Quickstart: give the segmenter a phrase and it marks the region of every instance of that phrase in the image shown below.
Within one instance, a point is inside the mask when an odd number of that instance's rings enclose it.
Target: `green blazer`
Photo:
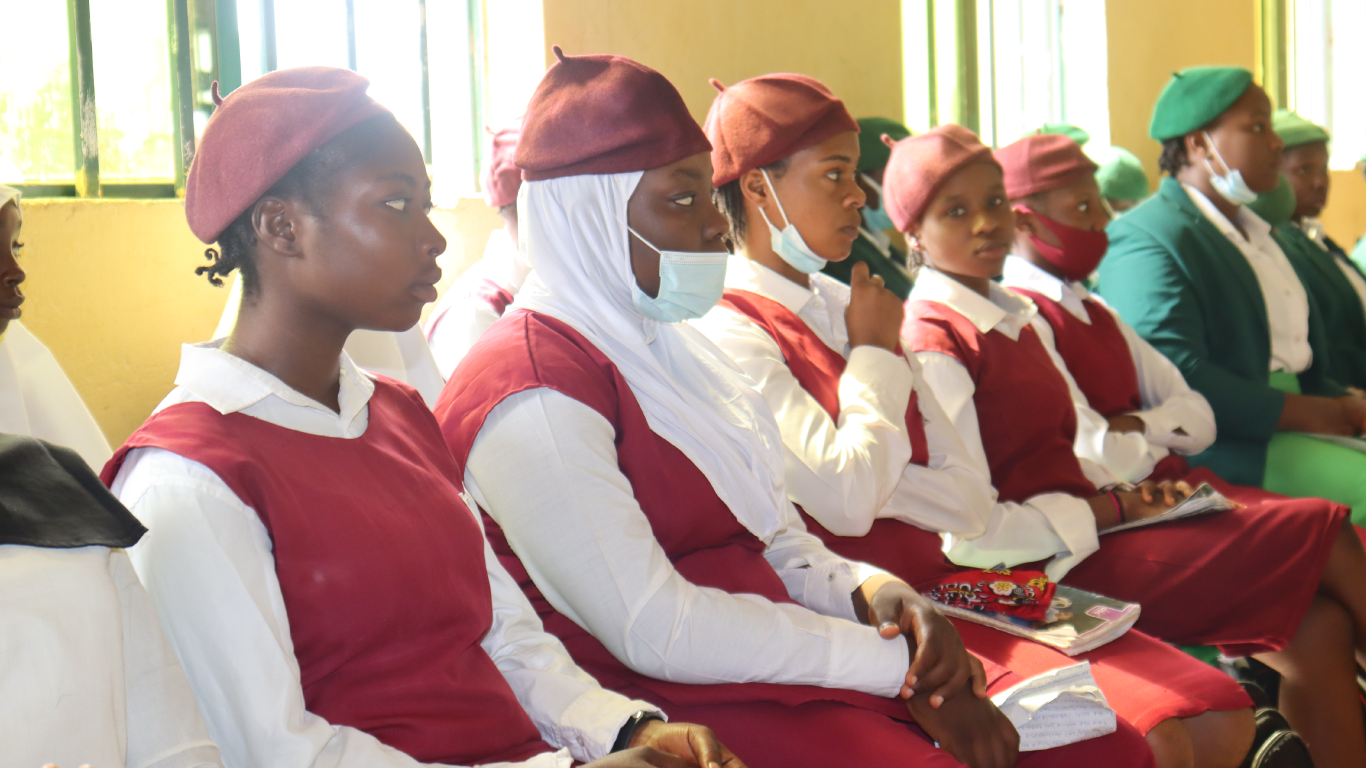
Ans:
[[[1176,179],[1165,178],[1156,194],[1109,225],[1110,248],[1099,269],[1099,292],[1137,332],[1176,364],[1192,388],[1204,394],[1214,410],[1218,431],[1216,442],[1207,450],[1191,458],[1192,464],[1206,466],[1231,483],[1260,487],[1263,482],[1268,442],[1275,432],[1286,395],[1268,384],[1270,339],[1265,302],[1256,274],[1241,252],[1199,210]],[[1337,397],[1346,391],[1327,374],[1328,347],[1321,316],[1311,298],[1309,331],[1314,364],[1298,376],[1302,393]]]
[[[1366,315],[1361,298],[1338,264],[1336,255],[1320,247],[1293,223],[1284,223],[1276,228],[1273,234],[1300,274],[1302,283],[1321,312],[1331,355],[1328,373],[1335,380],[1344,385],[1366,388]],[[1349,268],[1358,269],[1343,253],[1343,258]],[[1330,248],[1337,246],[1330,241]]]
[[[822,272],[846,284],[850,283],[853,265],[860,262],[868,264],[871,275],[882,275],[886,287],[905,302],[912,287],[912,280],[906,269],[906,256],[893,246],[891,250],[891,258],[884,256],[874,243],[861,233],[853,244],[850,256],[843,261],[827,263]]]

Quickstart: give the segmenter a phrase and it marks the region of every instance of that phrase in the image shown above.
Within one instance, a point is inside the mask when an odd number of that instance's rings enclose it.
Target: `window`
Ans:
[[[905,82],[908,126],[920,130],[945,122],[957,122],[978,132],[986,144],[1001,146],[1048,122],[1069,122],[1084,128],[1097,146],[1110,143],[1104,3],[1093,0],[903,0],[903,27],[906,55]]]
[[[422,148],[433,175],[438,205],[473,192],[482,139],[482,0],[52,0],[27,4],[24,22],[0,30],[0,119],[7,128],[0,136],[0,183],[20,185],[29,195],[170,196],[182,187],[188,158],[213,109],[210,86],[217,79],[223,96],[264,72],[306,64],[352,68],[371,79],[370,94],[390,108]]]
[[[1366,70],[1366,48],[1360,42],[1366,34],[1366,5],[1358,0],[1286,0],[1278,22],[1264,25],[1263,34],[1278,35],[1279,39],[1269,46],[1274,51],[1278,42],[1283,57],[1282,88],[1275,88],[1275,76],[1267,85],[1278,103],[1327,128],[1332,136],[1330,166],[1338,170],[1352,169],[1366,151],[1366,101],[1359,96],[1358,82],[1360,73]]]

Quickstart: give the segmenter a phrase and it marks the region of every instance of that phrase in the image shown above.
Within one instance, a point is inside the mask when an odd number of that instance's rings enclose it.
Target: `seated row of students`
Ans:
[[[1366,563],[1341,506],[1219,485],[1249,506],[1233,514],[1097,538],[1103,527],[1162,511],[1189,487],[1164,478],[1134,491],[1097,491],[1119,477],[1106,467],[1127,426],[1155,443],[1139,452],[1181,477],[1161,449],[1197,451],[1200,404],[1166,369],[1150,391],[1134,376],[1068,379],[1064,337],[1086,349],[1086,335],[1053,328],[1062,355],[1051,353],[1029,303],[991,283],[1011,245],[1056,279],[1094,253],[1100,193],[1071,141],[1027,140],[1006,169],[970,134],[953,126],[902,140],[891,149],[882,206],[927,261],[904,320],[900,299],[858,265],[848,289],[814,271],[846,258],[861,226],[858,127],[828,89],[801,75],[758,78],[721,90],[703,133],[663,76],[620,56],[563,56],[534,95],[515,153],[521,251],[535,271],[452,373],[433,416],[413,390],[358,370],[342,348],[355,329],[406,332],[435,293],[444,241],[427,218],[429,187],[417,146],[353,73],[320,68],[275,72],[229,95],[207,126],[187,187],[187,218],[198,237],[221,247],[211,277],[242,270],[242,314],[227,340],[185,348],[176,389],[106,467],[104,478],[150,530],[132,554],[228,765],[526,761],[546,765],[601,758],[601,765],[740,764],[704,727],[658,723],[660,710],[710,727],[749,764],[1016,763],[1015,729],[984,695],[1071,660],[1040,646],[942,616],[912,588],[969,565],[1025,565],[1145,605],[1141,630],[1261,657],[1287,676],[1281,699],[1324,763],[1361,764],[1366,745],[1353,700],[1352,652],[1364,612],[1352,594]],[[1253,740],[1250,700],[1234,682],[1136,630],[1086,657],[1121,718],[1115,734],[1017,758],[1025,764],[1237,765]],[[1097,457],[1078,457],[1075,405],[1087,382],[1149,416],[1095,416],[1091,434]],[[1093,312],[1076,294],[1110,360],[1119,339],[1142,365],[1161,367],[1139,340]],[[227,171],[245,153],[265,160],[250,179]],[[1191,606],[1194,589],[1217,590],[1218,604]],[[485,515],[483,529],[462,500],[462,486]],[[682,756],[623,751],[634,743]]]

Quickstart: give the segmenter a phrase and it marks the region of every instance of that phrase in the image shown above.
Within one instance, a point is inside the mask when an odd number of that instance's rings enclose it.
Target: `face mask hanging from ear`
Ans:
[[[1217,192],[1228,201],[1238,205],[1247,205],[1257,200],[1258,194],[1248,187],[1242,176],[1241,171],[1232,169],[1226,163],[1219,152],[1208,132],[1202,132],[1206,139],[1207,145],[1214,156],[1228,174],[1220,175],[1207,157],[1204,161],[1211,176],[1211,182]]]
[[[659,254],[660,285],[656,297],[649,297],[632,279],[631,284],[634,304],[643,315],[660,322],[675,323],[702,317],[719,302],[723,293],[728,255],[726,252],[682,252],[662,250],[628,226],[629,232]]]
[[[1068,282],[1076,282],[1084,280],[1094,272],[1108,249],[1108,236],[1105,230],[1095,231],[1083,230],[1054,221],[1021,205],[1020,209],[1031,214],[1059,239],[1061,247],[1044,242],[1037,235],[1031,234],[1029,239],[1043,258],[1059,270]]]
[[[761,172],[786,223],[782,231],[776,228],[761,207],[759,210],[769,229],[771,237],[771,247],[782,259],[795,269],[805,274],[811,274],[819,271],[827,264],[827,260],[821,257],[811,250],[784,209],[776,193],[776,189],[766,171],[761,168]]]
[[[885,194],[880,184],[865,173],[859,173],[865,183],[878,193],[879,207],[875,208],[866,205],[862,210],[863,219],[867,228],[874,232],[882,232],[896,227],[885,210]]]

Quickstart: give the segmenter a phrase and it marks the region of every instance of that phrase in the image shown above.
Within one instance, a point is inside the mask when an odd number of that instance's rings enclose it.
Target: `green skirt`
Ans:
[[[1325,498],[1352,507],[1352,523],[1366,526],[1366,452],[1331,443],[1310,434],[1295,432],[1277,432],[1269,442],[1263,484],[1265,490],[1293,497],[1314,497]],[[1300,394],[1299,384],[1296,375],[1279,371],[1270,373],[1269,385],[1289,393]]]

